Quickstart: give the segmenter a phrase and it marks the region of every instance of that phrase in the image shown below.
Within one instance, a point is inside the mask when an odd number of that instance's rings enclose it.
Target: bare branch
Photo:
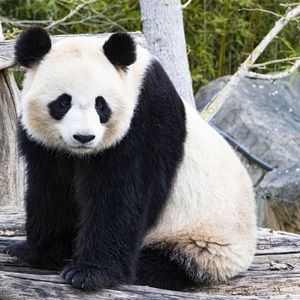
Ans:
[[[257,11],[266,13],[274,15],[277,17],[282,17],[282,15],[278,14],[268,10],[260,9],[256,8],[252,9],[246,8],[242,8],[238,10],[241,11]]]
[[[260,43],[248,57],[240,66],[237,72],[230,78],[228,82],[224,87],[208,104],[201,113],[201,115],[206,121],[210,121],[218,111],[224,103],[229,96],[232,90],[237,86],[241,79],[247,76],[250,68],[252,68],[254,63],[261,54],[270,43],[278,34],[282,29],[290,20],[294,20],[294,18],[300,14],[300,4],[293,9],[288,8],[286,14],[277,21],[274,26],[268,34],[264,38]]]
[[[291,7],[300,5],[300,2],[296,3],[281,3],[278,5],[285,7]]]
[[[46,27],[44,28],[48,30],[52,29],[58,25],[64,22],[74,16],[78,11],[84,7],[96,2],[98,0],[89,0],[91,1],[83,2],[85,3],[79,5],[67,15],[63,18],[59,20],[52,23]]]
[[[188,0],[185,4],[181,5],[182,10],[186,8],[192,1],[193,0]]]
[[[271,80],[275,80],[283,78],[288,76],[292,73],[297,70],[300,65],[300,60],[296,60],[295,62],[288,70],[284,71],[274,74],[261,74],[253,72],[248,72],[246,75],[246,77],[260,79]]]
[[[288,58],[282,59],[274,60],[267,62],[258,64],[254,64],[251,66],[249,66],[249,69],[260,68],[258,69],[263,69],[268,65],[272,64],[276,64],[284,62],[289,62],[297,60],[300,60],[300,57],[290,57],[292,58]]]

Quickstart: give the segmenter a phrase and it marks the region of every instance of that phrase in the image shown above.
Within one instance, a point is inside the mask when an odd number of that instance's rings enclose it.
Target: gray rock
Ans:
[[[281,167],[270,172],[264,176],[257,189],[257,198],[261,203],[267,201],[267,205],[272,209],[277,223],[273,224],[274,220],[264,220],[267,224],[275,226],[278,229],[288,231],[299,232],[300,226],[300,162],[299,162],[286,167]]]
[[[300,77],[299,73],[293,80],[289,79],[279,80],[273,82],[254,79],[243,79],[232,93],[215,117],[211,121],[214,125],[234,138],[244,147],[256,156],[265,161],[276,169],[265,177],[266,171],[245,157],[240,155],[252,178],[255,187],[258,191],[262,188],[261,184],[266,184],[268,177],[271,176],[280,177],[283,173],[279,170],[287,170],[288,167],[300,161]],[[201,88],[196,95],[196,107],[201,112],[205,106],[213,97],[218,92],[222,89],[229,77],[222,77]],[[289,195],[289,199],[296,199],[300,194],[300,188],[296,181],[289,180],[289,184],[287,187],[287,181],[279,178],[279,182],[282,184],[281,189],[285,194],[287,190],[294,195]],[[258,203],[267,201],[258,193]],[[260,225],[268,224],[260,217]],[[275,207],[273,204],[271,207],[273,211]],[[279,202],[284,200],[278,198]],[[300,226],[298,230],[300,233]]]

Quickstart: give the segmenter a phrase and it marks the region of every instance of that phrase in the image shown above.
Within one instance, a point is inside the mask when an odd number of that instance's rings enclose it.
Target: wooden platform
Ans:
[[[38,299],[89,299],[93,300],[104,299],[201,299],[294,299],[300,300],[300,235],[283,232],[279,232],[260,228],[256,255],[253,263],[249,270],[226,283],[213,286],[204,286],[196,290],[184,292],[176,292],[146,287],[134,286],[123,286],[115,290],[105,289],[99,292],[85,292],[73,289],[63,281],[59,275],[59,270],[42,270],[32,268],[16,259],[0,253],[0,300],[17,299],[27,300]],[[9,209],[0,207],[0,252],[7,245],[15,240],[24,239],[24,212]]]

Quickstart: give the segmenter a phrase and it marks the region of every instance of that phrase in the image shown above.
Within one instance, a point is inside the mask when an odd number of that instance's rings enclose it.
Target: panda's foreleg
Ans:
[[[87,161],[79,160],[76,166],[75,176],[76,196],[80,213],[79,217],[78,232],[75,242],[74,261],[63,268],[62,277],[75,288],[82,288],[86,290],[93,290],[113,286],[132,283],[143,237],[145,225],[145,203],[138,190],[139,180],[132,169],[135,161],[123,160],[123,164],[117,159],[117,155],[107,156],[91,158]]]
[[[20,259],[30,264],[38,266],[54,266],[63,264],[63,258],[71,258],[71,242],[74,235],[74,224],[75,218],[71,203],[72,201],[71,180],[68,175],[72,170],[72,163],[68,158],[64,159],[58,159],[54,154],[33,142],[29,141],[25,133],[20,131],[20,147],[25,159],[27,167],[27,181],[25,198],[26,216],[27,214],[26,227],[27,240],[11,244],[3,251],[12,256],[16,256]]]

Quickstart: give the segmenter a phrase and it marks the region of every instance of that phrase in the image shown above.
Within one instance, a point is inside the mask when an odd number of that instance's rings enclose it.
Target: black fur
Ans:
[[[132,37],[128,34],[119,32],[111,35],[109,39],[103,44],[104,53],[111,63],[117,68],[125,70],[130,65],[134,63],[136,59],[136,46],[134,41]]]
[[[165,244],[156,244],[154,245],[149,245],[143,248],[140,256],[137,270],[136,281],[136,285],[147,285],[165,289],[178,290],[188,289],[194,286],[196,281],[194,274],[188,273],[185,268],[188,260],[189,270],[195,270],[195,275],[196,275],[198,268],[195,262],[184,256],[175,249],[173,245]]]
[[[96,99],[95,106],[97,112],[99,116],[101,124],[102,123],[107,123],[110,118],[112,113],[110,108],[105,100],[102,96],[98,96]]]
[[[27,185],[26,199],[27,221],[26,225],[27,241],[20,244],[14,244],[6,248],[5,252],[16,256],[35,265],[44,265],[59,264],[67,257],[75,260],[64,267],[62,274],[66,281],[75,287],[90,290],[121,284],[134,283],[142,243],[145,233],[156,221],[166,203],[179,165],[183,157],[186,133],[185,122],[185,112],[183,104],[170,80],[158,62],[153,62],[147,72],[140,92],[139,101],[128,133],[117,145],[98,154],[84,158],[61,154],[54,149],[48,150],[28,139],[25,129],[20,128],[20,149],[27,162]],[[149,264],[149,270],[153,269],[153,255],[149,257],[142,252],[142,266]],[[145,273],[140,281],[144,284],[157,285],[150,274],[149,281],[144,279],[149,275]],[[173,277],[166,277],[165,288],[174,288]],[[167,265],[167,260],[158,253],[157,259]],[[165,270],[161,269],[161,279],[168,270],[176,270],[171,267]]]
[[[40,266],[55,266],[63,264],[63,259],[68,258],[72,255],[72,242],[75,237],[77,214],[76,204],[74,200],[73,175],[74,177],[74,159],[70,156],[61,156],[54,151],[48,150],[32,141],[29,140],[25,130],[19,124],[19,142],[20,154],[25,157],[27,164],[26,174],[27,180],[27,188],[25,196],[25,203],[27,215],[26,222],[27,241],[21,242],[10,246],[4,251],[13,256],[17,256],[21,259],[33,265]]]
[[[16,43],[15,50],[15,57],[17,62],[22,66],[29,68],[33,67],[37,63],[48,53],[51,48],[51,42],[49,34],[43,29],[39,27],[33,27],[35,26],[29,28],[22,32]]]
[[[57,99],[52,102],[48,104],[49,112],[52,117],[57,120],[61,120],[69,110],[71,107],[71,102],[72,98],[70,95],[63,93],[65,94],[60,95]]]

